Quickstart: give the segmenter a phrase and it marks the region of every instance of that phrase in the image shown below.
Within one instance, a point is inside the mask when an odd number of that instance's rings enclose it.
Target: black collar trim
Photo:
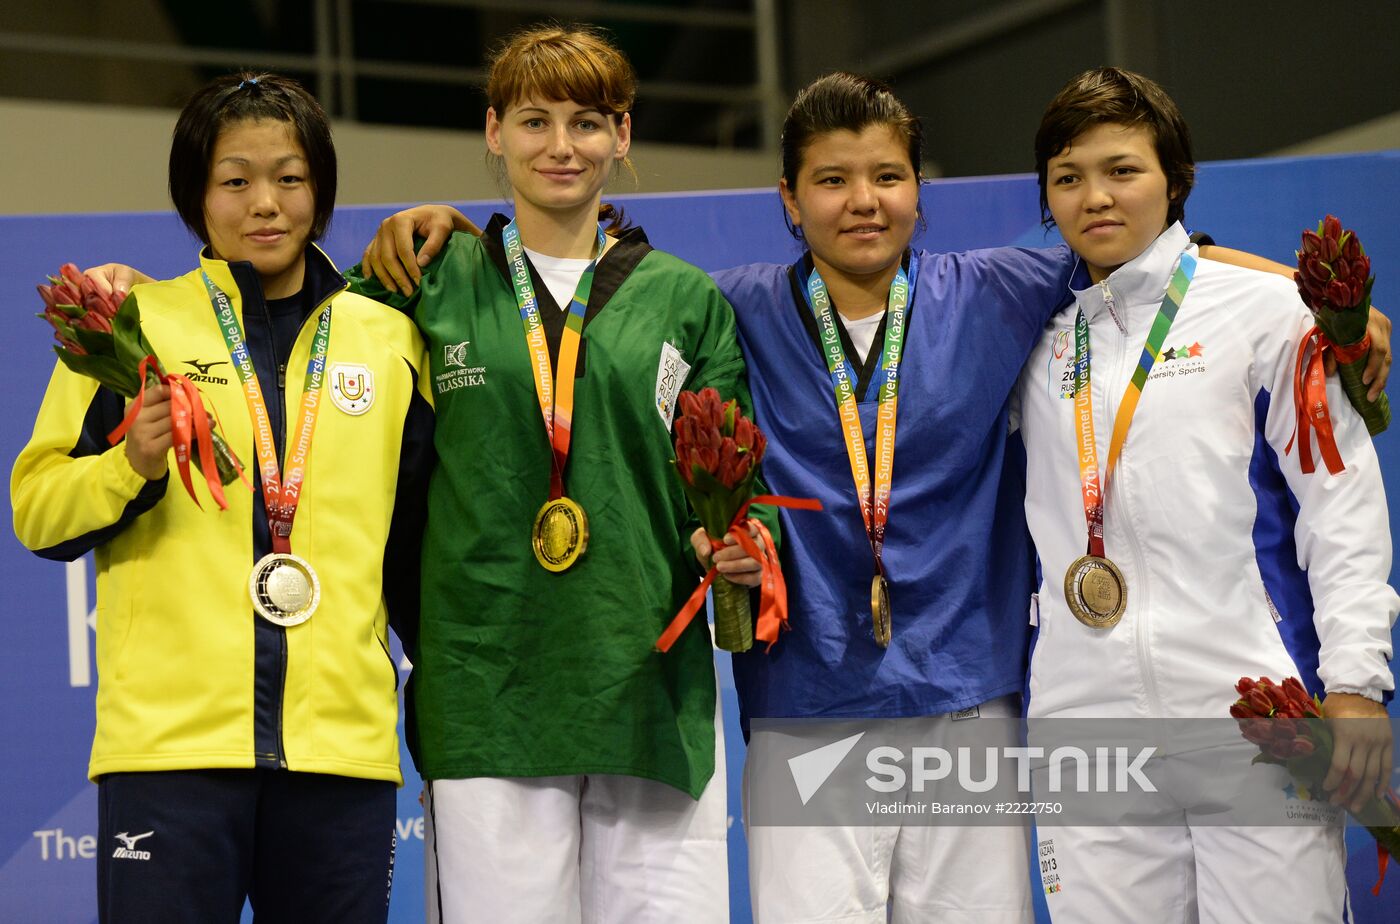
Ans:
[[[856,373],[855,392],[858,401],[872,400],[878,396],[867,394],[881,358],[888,317],[888,311],[882,318],[876,330],[870,351],[862,362],[833,300],[832,305],[843,352],[849,365]],[[822,346],[820,332],[807,300],[806,285],[814,266],[809,250],[798,261],[789,267],[788,274],[794,307],[818,352],[823,368],[827,368],[825,352]],[[908,332],[912,319],[914,302],[912,297],[906,312],[905,340],[908,344]],[[911,254],[906,251],[901,263],[907,271]]]
[[[302,289],[303,320],[332,297],[346,289],[348,284],[329,258],[319,247],[309,244],[305,251],[305,268]],[[238,287],[245,317],[251,303],[265,309],[268,301],[262,288],[260,278],[252,263],[247,261],[228,262],[229,270]],[[210,256],[206,246],[203,256]]]
[[[623,232],[597,264],[583,323],[585,335],[589,324],[605,306],[641,261],[652,249],[641,227],[633,227]],[[544,326],[552,364],[557,365],[559,348],[567,314],[556,302],[526,254],[525,258],[540,307],[541,320]],[[483,246],[513,295],[514,290],[510,283],[510,273],[502,241],[503,230],[511,219],[497,212],[489,221],[481,239]],[[587,340],[586,335],[580,343],[575,378],[584,376]]]

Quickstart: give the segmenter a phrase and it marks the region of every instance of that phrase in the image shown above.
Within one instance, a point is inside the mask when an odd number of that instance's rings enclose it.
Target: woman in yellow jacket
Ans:
[[[277,76],[245,74],[218,79],[191,98],[175,128],[170,161],[170,192],[183,222],[206,244],[193,273],[136,288],[145,334],[168,368],[197,374],[201,392],[254,482],[254,492],[230,488],[228,511],[200,510],[184,491],[169,487],[170,403],[166,387],[152,388],[123,442],[109,447],[106,436],[124,416],[120,397],[58,365],[10,485],[17,535],[41,557],[69,560],[95,549],[98,575],[98,722],[88,775],[99,784],[98,894],[102,921],[237,922],[246,897],[262,921],[383,922],[387,916],[398,766],[396,666],[389,655],[388,620],[411,647],[417,615],[417,561],[431,453],[432,412],[419,376],[426,367],[423,342],[408,317],[353,294],[314,241],[323,233],[335,201],[336,161],[324,112],[300,85]],[[267,593],[267,577],[300,580],[315,608]]]

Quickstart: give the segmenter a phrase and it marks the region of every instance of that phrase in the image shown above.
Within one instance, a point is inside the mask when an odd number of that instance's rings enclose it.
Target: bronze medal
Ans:
[[[535,519],[532,532],[532,546],[535,556],[543,568],[554,572],[562,572],[571,567],[586,551],[589,534],[586,514],[578,503],[567,497],[560,497],[549,501],[541,508]]]
[[[872,626],[875,640],[880,647],[888,649],[892,636],[892,623],[890,599],[888,582],[882,574],[876,574],[871,583],[871,602]]]
[[[318,606],[321,593],[318,576],[308,562],[294,554],[273,552],[263,557],[255,565],[249,580],[249,590],[255,610],[259,616],[275,624],[285,627],[296,626],[309,620]]]
[[[1119,568],[1106,558],[1092,555],[1084,555],[1075,561],[1067,571],[1064,585],[1066,601],[1071,611],[1080,622],[1092,628],[1105,629],[1115,626],[1121,619],[1126,609],[1127,588],[1125,580]]]

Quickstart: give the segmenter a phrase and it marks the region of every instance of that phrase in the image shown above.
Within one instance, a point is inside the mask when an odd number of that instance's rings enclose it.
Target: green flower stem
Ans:
[[[1371,436],[1376,436],[1387,429],[1391,419],[1388,398],[1384,392],[1374,401],[1370,401],[1367,395],[1369,388],[1362,380],[1365,367],[1365,359],[1354,362],[1338,365],[1339,376],[1345,392],[1352,405],[1362,417]]]
[[[750,589],[719,576],[712,585],[715,627],[715,643],[718,648],[732,652],[748,651],[753,645],[753,624],[750,602]]]

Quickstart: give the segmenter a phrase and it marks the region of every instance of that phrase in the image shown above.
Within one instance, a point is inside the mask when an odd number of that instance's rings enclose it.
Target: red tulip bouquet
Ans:
[[[747,418],[742,415],[735,400],[722,402],[716,389],[707,388],[697,392],[681,392],[678,402],[681,413],[675,424],[676,465],[685,494],[712,543],[718,546],[736,523],[741,507],[746,509],[754,491],[754,485],[766,445],[766,436]],[[732,652],[747,651],[754,643],[749,588],[723,579],[713,582],[716,646]],[[763,562],[763,555],[753,556]]]
[[[131,294],[118,306],[114,296],[100,292],[92,281],[82,275],[74,264],[63,264],[59,276],[48,276],[50,284],[36,287],[45,304],[40,316],[52,326],[58,343],[54,348],[61,362],[73,372],[89,377],[132,402],[126,420],[107,437],[114,446],[124,435],[142,406],[145,386],[165,384],[170,388],[174,450],[182,481],[198,505],[189,471],[191,461],[204,475],[213,498],[222,510],[228,507],[222,487],[243,476],[242,467],[206,411],[196,386],[183,375],[166,375],[141,329],[137,295]]]
[[[1287,769],[1303,799],[1320,793],[1332,761],[1334,735],[1323,718],[1321,702],[1309,696],[1297,677],[1289,677],[1278,686],[1268,678],[1241,678],[1235,687],[1241,698],[1230,707],[1230,715],[1237,720],[1242,735],[1261,750],[1252,762],[1276,764]],[[1391,789],[1382,797],[1372,798],[1359,814],[1378,823],[1365,825],[1366,830],[1376,839],[1382,882],[1388,856],[1400,856],[1400,797]],[[1377,882],[1374,893],[1379,894],[1381,882]]]
[[[1297,251],[1298,269],[1294,277],[1302,299],[1313,313],[1319,334],[1317,354],[1329,349],[1336,355],[1339,374],[1348,398],[1364,419],[1372,436],[1385,430],[1390,422],[1390,410],[1387,398],[1383,393],[1374,403],[1367,398],[1368,386],[1361,381],[1371,342],[1366,330],[1369,318],[1374,277],[1370,273],[1370,262],[1355,232],[1343,229],[1336,216],[1328,215],[1315,230],[1303,231],[1301,249]]]
[[[678,402],[681,413],[675,424],[675,463],[683,489],[712,545],[717,546],[730,537],[762,566],[759,616],[756,630],[751,612],[750,588],[719,578],[713,567],[656,643],[657,650],[667,651],[703,605],[707,588],[714,587],[715,644],[722,649],[738,653],[750,649],[756,639],[772,645],[787,626],[786,592],[775,544],[763,523],[746,517],[753,503],[809,510],[822,509],[819,500],[754,494],[758,470],[766,448],[765,434],[739,411],[737,401],[722,402],[716,389],[706,388],[698,392],[681,392]]]

